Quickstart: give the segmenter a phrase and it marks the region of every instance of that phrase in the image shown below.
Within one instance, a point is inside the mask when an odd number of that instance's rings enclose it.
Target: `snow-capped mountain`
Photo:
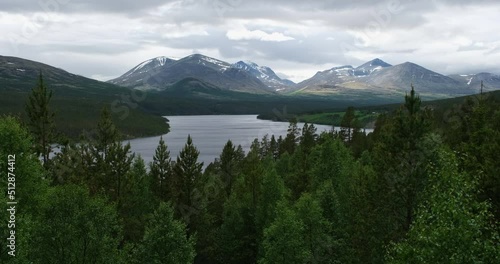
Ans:
[[[283,90],[295,84],[295,83],[287,79],[282,79],[276,75],[276,73],[270,68],[266,66],[260,66],[254,62],[248,61],[239,61],[231,66],[248,72],[257,78],[269,87],[273,88],[277,91]]]
[[[419,65],[409,62],[396,65],[392,65],[377,58],[356,67],[349,65],[340,66],[317,72],[314,76],[297,84],[285,79],[281,79],[271,68],[259,65],[250,61],[239,61],[234,64],[199,54],[195,54],[176,60],[165,57],[158,57],[142,62],[118,78],[108,81],[111,83],[139,89],[152,89],[163,90],[187,78],[199,80],[204,83],[220,89],[252,93],[272,93],[279,92],[283,93],[294,92],[301,94],[311,94],[335,96],[357,95],[368,96],[375,94],[380,97],[389,96],[400,96],[410,89],[411,83],[424,98],[439,98],[471,94],[479,91],[480,81],[483,80],[485,87],[485,91],[500,89],[500,76],[487,73],[483,73],[468,75],[458,75],[446,76],[427,69]]]
[[[434,72],[416,64],[409,62],[404,63],[393,66],[379,59],[374,59],[355,68],[349,65],[337,67],[324,71],[320,71],[310,78],[298,84],[295,89],[302,93],[329,94],[333,95],[346,94],[351,94],[356,92],[369,91],[379,94],[392,94],[396,95],[401,94],[410,89],[412,83],[418,91],[425,96],[430,95],[437,97],[446,97],[450,96],[471,94],[473,92],[461,82],[444,75]]]
[[[408,88],[412,83],[420,93],[433,93],[446,95],[461,95],[470,94],[469,89],[461,83],[451,78],[425,68],[419,65],[410,62],[407,62],[393,66],[371,73],[367,81],[367,82],[375,86],[396,89],[408,90]]]
[[[267,93],[275,91],[257,78],[245,70],[234,67],[229,63],[213,58],[199,54],[194,54],[177,60],[173,60],[165,57],[160,57],[145,61],[130,70],[118,78],[111,80],[108,82],[128,87],[132,87],[140,89],[165,89],[171,85],[187,78],[195,78],[220,88],[228,90],[256,93]]]
[[[385,62],[377,58],[373,60],[372,60],[361,65],[357,67],[354,71],[354,75],[357,76],[366,76],[371,74],[376,71],[380,70],[384,68],[392,66],[392,65]]]
[[[147,83],[143,82],[155,73],[161,71],[176,61],[165,56],[161,56],[147,60],[139,64],[131,69],[121,76],[115,79],[109,80],[108,82],[118,85],[125,86],[147,86]]]

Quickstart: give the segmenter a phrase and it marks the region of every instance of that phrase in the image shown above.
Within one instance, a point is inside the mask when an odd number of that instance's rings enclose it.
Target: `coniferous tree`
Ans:
[[[125,177],[131,167],[132,162],[135,155],[130,153],[130,144],[123,145],[120,141],[120,134],[112,120],[108,109],[105,107],[102,111],[100,119],[97,126],[97,133],[95,139],[90,138],[90,147],[92,154],[93,170],[94,174],[90,180],[90,191],[103,193],[107,194],[112,200],[117,202],[120,208],[123,189],[126,183]]]
[[[296,203],[295,205],[295,209],[298,219],[300,219],[304,227],[302,235],[305,245],[310,253],[308,263],[335,263],[329,251],[331,251],[333,244],[335,243],[330,235],[331,231],[330,223],[327,220],[323,215],[323,211],[318,201],[313,196],[308,193],[304,193]]]
[[[256,209],[255,215],[256,219],[255,222],[257,226],[258,235],[262,238],[263,234],[263,230],[269,226],[275,218],[276,212],[277,203],[282,200],[288,196],[288,191],[285,186],[283,180],[269,162],[267,165],[266,171],[263,176],[260,189],[261,189],[261,194],[259,197],[259,205]]]
[[[395,114],[395,116],[388,120],[377,136],[381,138],[375,149],[375,165],[380,177],[384,179],[385,183],[379,182],[387,188],[383,193],[387,194],[386,201],[380,201],[388,211],[387,216],[395,221],[394,225],[397,228],[391,236],[399,238],[408,230],[414,218],[414,211],[418,202],[419,196],[425,185],[426,179],[425,165],[428,161],[427,151],[421,145],[422,140],[426,134],[430,132],[431,127],[429,110],[421,109],[421,102],[412,85],[410,95],[405,95],[405,103]]]
[[[95,144],[95,148],[102,158],[104,158],[109,150],[109,147],[114,143],[120,140],[120,134],[118,130],[112,120],[111,115],[108,108],[104,107],[101,112],[100,120],[98,121],[96,138],[90,140],[94,140]]]
[[[297,125],[297,120],[296,118],[292,118],[289,123],[289,126],[287,130],[287,134],[280,145],[280,154],[282,154],[287,151],[290,155],[294,153],[296,146],[300,139],[300,130]]]
[[[279,156],[279,147],[278,142],[275,137],[276,136],[272,135],[271,138],[269,146],[269,154],[275,161]]]
[[[143,238],[145,225],[144,224],[149,216],[154,210],[157,204],[150,188],[151,184],[151,178],[147,176],[146,166],[140,155],[134,158],[130,171],[126,174],[121,205],[119,213],[123,221],[124,229],[124,241],[128,242],[137,243]]]
[[[342,137],[345,141],[349,143],[352,141],[353,135],[357,130],[357,120],[355,115],[355,111],[354,107],[348,107],[341,121],[341,131],[340,133]]]
[[[157,198],[161,201],[167,201],[172,199],[173,178],[172,160],[171,162],[170,154],[163,138],[164,137],[160,137],[159,146],[156,148],[152,163],[150,163],[150,174],[152,179],[151,183],[153,192]]]
[[[312,124],[305,123],[303,127],[301,136],[300,138],[300,142],[301,150],[307,155],[310,153],[316,142],[318,135],[317,137],[316,131],[317,131],[316,127]]]
[[[173,168],[175,186],[175,190],[173,194],[176,208],[181,218],[183,218],[189,227],[191,216],[197,213],[199,209],[196,203],[196,196],[200,192],[195,188],[198,188],[202,173],[203,162],[198,162],[199,151],[197,149],[193,144],[192,138],[188,134],[187,142],[181,151]]]
[[[49,106],[52,95],[52,90],[48,91],[41,72],[40,71],[38,78],[37,86],[33,89],[26,105],[26,112],[29,120],[28,124],[35,141],[35,150],[38,156],[42,155],[44,166],[48,166],[49,156],[52,149],[51,144],[56,140],[56,135],[54,119],[55,113],[50,110]]]
[[[238,174],[240,170],[240,164],[244,157],[244,153],[242,151],[241,146],[235,147],[230,139],[228,140],[221,153],[220,158],[220,170],[222,183],[228,198],[231,193],[234,183]]]

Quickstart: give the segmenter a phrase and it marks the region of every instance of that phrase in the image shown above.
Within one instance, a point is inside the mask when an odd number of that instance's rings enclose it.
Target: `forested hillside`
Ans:
[[[445,111],[422,106],[417,92],[413,88],[396,111],[378,116],[374,133],[366,135],[356,128],[356,115],[344,115],[342,132],[317,134],[314,125],[297,126],[296,120],[291,120],[286,138],[268,136],[255,140],[248,154],[228,140],[219,157],[203,171],[195,141],[189,137],[179,157],[170,156],[167,142],[160,140],[152,163],[148,164],[130,151],[130,146],[121,144],[121,134],[112,121],[108,110],[104,109],[94,132],[86,135],[79,144],[68,143],[54,158],[44,155],[51,149],[47,144],[54,132],[51,123],[50,111],[22,126],[16,117],[4,116],[0,118],[0,187],[5,191],[15,181],[15,194],[5,192],[1,197],[4,208],[9,201],[16,201],[15,228],[8,223],[12,213],[4,209],[0,210],[0,263],[321,263],[500,263],[499,221],[500,217],[500,186],[498,154],[500,150],[500,110],[498,100],[487,95],[476,95]],[[14,246],[9,238],[14,230]]]

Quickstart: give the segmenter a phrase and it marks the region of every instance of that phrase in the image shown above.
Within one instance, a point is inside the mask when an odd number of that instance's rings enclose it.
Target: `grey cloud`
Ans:
[[[472,51],[485,50],[490,49],[487,46],[476,43],[469,45],[465,45],[461,46],[456,50],[460,52],[465,51]]]
[[[76,14],[80,17],[88,16],[96,20],[98,26],[88,27],[78,37],[92,36],[85,42],[64,42],[68,37],[55,43],[45,34],[36,35],[47,44],[22,42],[17,56],[42,60],[47,59],[50,53],[63,52],[85,56],[86,64],[79,61],[63,62],[61,58],[48,61],[63,66],[68,66],[84,74],[118,75],[122,73],[111,67],[94,67],[91,60],[101,62],[103,57],[111,55],[121,59],[136,51],[134,60],[146,50],[151,49],[155,51],[165,47],[171,52],[180,51],[174,56],[184,56],[185,51],[216,50],[223,60],[234,62],[240,59],[248,59],[273,68],[298,70],[302,67],[320,67],[317,65],[360,65],[368,56],[379,57],[394,64],[408,60],[437,69],[450,69],[445,64],[454,64],[453,59],[438,58],[444,62],[433,62],[437,55],[431,51],[433,44],[439,47],[448,45],[450,37],[443,37],[445,32],[449,36],[461,36],[465,39],[490,43],[497,41],[496,32],[478,34],[474,25],[449,25],[436,21],[435,14],[437,10],[441,11],[453,8],[485,7],[498,8],[500,3],[496,1],[436,0],[394,0],[380,1],[366,0],[350,1],[256,0],[252,1],[236,0],[185,0],[181,1],[147,0],[142,1],[94,0],[41,0],[42,3],[61,3],[57,8],[62,18]],[[279,32],[295,39],[282,42],[265,42],[257,40],[229,40],[226,33],[239,23],[247,30],[261,30],[267,32]],[[43,12],[44,8],[37,1],[19,0],[3,0],[0,9],[0,14],[22,14],[28,17],[34,12]],[[369,34],[374,30],[389,34],[390,42],[379,44],[376,37],[372,38],[371,46],[363,47],[352,33]],[[69,24],[53,29],[48,26],[43,30],[53,32],[51,36],[68,35],[81,29],[82,24]],[[492,60],[499,58],[500,48],[489,47],[480,61],[495,56]],[[204,35],[177,34],[185,27],[187,31],[195,27],[208,33]],[[123,30],[120,24],[110,29],[106,17],[123,19]],[[478,49],[473,46],[460,46],[457,51],[455,42],[448,53]],[[495,25],[497,21],[476,21],[482,26]],[[6,51],[9,43],[0,39],[0,48]],[[128,21],[138,28],[127,31]],[[463,63],[464,68],[470,66],[474,71],[480,67]],[[169,34],[171,24],[180,26]],[[112,43],[99,40],[108,37],[114,39]],[[486,69],[499,70],[490,65],[485,65]],[[122,61],[113,61],[114,65],[119,65]],[[423,48],[427,53],[419,53]],[[357,52],[363,56],[352,55]],[[300,34],[304,28],[306,34]],[[280,70],[285,75],[287,70]],[[447,12],[451,17],[455,14]],[[168,56],[172,54],[156,54]]]

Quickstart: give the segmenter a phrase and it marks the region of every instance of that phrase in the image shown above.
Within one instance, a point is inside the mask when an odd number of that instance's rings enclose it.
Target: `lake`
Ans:
[[[194,144],[200,152],[199,161],[204,162],[204,168],[218,157],[227,141],[231,140],[235,146],[241,145],[246,153],[249,151],[251,144],[255,138],[262,139],[267,133],[270,137],[274,134],[277,139],[280,135],[284,137],[287,134],[288,122],[276,122],[257,119],[257,115],[201,115],[197,116],[164,116],[169,120],[170,130],[169,134],[162,135],[170,152],[170,155],[174,161],[186,142],[189,133],[191,136]],[[131,151],[141,155],[147,164],[152,161],[160,136],[129,140],[131,147]],[[324,125],[315,125],[318,134],[324,131],[330,131],[333,127]],[[298,123],[299,128],[302,128],[303,123]]]

